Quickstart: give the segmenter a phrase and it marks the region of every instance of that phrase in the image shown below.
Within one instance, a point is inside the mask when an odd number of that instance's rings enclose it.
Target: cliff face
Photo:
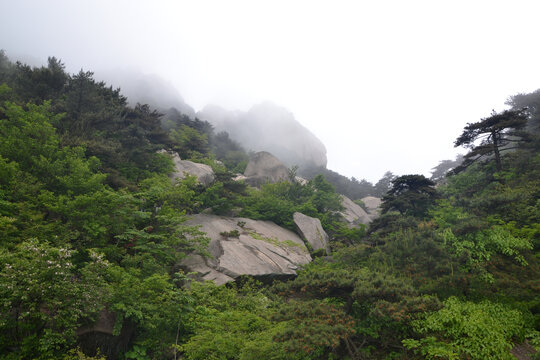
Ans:
[[[216,132],[227,131],[233,139],[237,141],[248,150],[259,151],[268,151],[278,158],[287,166],[297,165],[301,167],[326,167],[327,161],[325,146],[317,137],[295,119],[292,113],[281,107],[267,102],[252,107],[248,112],[228,111],[216,106],[208,106],[196,114],[199,119],[208,121],[215,126]]]

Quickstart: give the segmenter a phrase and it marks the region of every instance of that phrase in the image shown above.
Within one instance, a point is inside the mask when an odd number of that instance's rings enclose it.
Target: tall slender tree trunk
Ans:
[[[495,159],[496,164],[497,172],[500,172],[502,169],[500,156],[499,149],[498,133],[494,131],[493,130],[491,134],[493,141],[493,148]]]

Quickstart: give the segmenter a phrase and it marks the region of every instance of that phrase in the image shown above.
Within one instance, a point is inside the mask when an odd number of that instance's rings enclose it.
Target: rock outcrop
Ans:
[[[273,183],[281,181],[287,180],[289,176],[289,172],[286,166],[277,158],[268,152],[262,151],[252,155],[245,170],[244,174],[246,183],[247,183],[253,186],[259,186],[265,182],[269,182]]]
[[[253,106],[248,112],[234,111],[228,111],[217,106],[207,106],[197,114],[198,119],[209,121],[215,128],[216,132],[227,131],[232,139],[238,142],[247,150],[258,151],[267,151],[275,155],[287,166],[297,165],[301,168],[318,167],[326,167],[327,162],[326,149],[323,143],[309,130],[298,122],[289,110],[271,103],[267,102]]]
[[[382,201],[380,198],[372,196],[368,196],[361,199],[364,204],[368,214],[372,221],[380,216],[379,212]]]
[[[181,160],[180,156],[175,152],[168,152],[164,150],[161,150],[160,153],[165,153],[170,154],[174,163],[174,170],[170,177],[174,180],[183,178],[188,175],[196,176],[199,182],[203,184],[204,186],[208,186],[214,182],[215,176],[213,171],[211,167],[205,164],[195,163],[191,161],[185,160]]]
[[[187,221],[186,225],[201,225],[200,230],[206,233],[211,240],[208,249],[212,257],[208,259],[198,255],[192,256],[183,261],[181,265],[187,272],[197,272],[199,280],[212,280],[218,284],[229,282],[242,275],[248,275],[260,277],[288,277],[295,276],[298,269],[311,261],[311,257],[303,241],[294,233],[281,227],[270,221],[258,221],[245,218],[235,218],[201,214],[197,214]]]
[[[308,243],[314,251],[321,250],[321,249],[325,250],[327,255],[330,255],[329,237],[322,227],[320,220],[303,214],[299,212],[295,212],[293,215],[293,220],[299,234],[303,239],[304,241]]]
[[[359,224],[369,224],[372,220],[368,213],[364,209],[347,197],[342,195],[342,204],[345,209],[341,213],[344,219],[347,223],[350,228],[357,226]]]

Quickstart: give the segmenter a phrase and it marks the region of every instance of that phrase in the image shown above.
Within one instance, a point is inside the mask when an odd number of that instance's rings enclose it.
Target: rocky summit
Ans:
[[[201,119],[209,122],[219,131],[227,131],[232,138],[248,150],[257,151],[268,151],[275,155],[288,166],[297,165],[301,168],[318,167],[326,167],[327,163],[326,149],[323,143],[309,130],[297,121],[292,113],[286,109],[269,102],[265,102],[254,106],[248,112],[236,111],[229,111],[214,105],[207,106],[196,115]]]

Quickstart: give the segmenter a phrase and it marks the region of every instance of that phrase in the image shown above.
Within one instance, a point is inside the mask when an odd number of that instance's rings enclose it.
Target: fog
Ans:
[[[37,64],[44,63],[48,56],[55,56],[64,62],[68,71],[90,70],[118,87],[123,80],[126,91],[149,87],[144,83],[149,79],[161,84],[163,91],[132,94],[162,106],[175,105],[199,111],[209,104],[226,109],[247,111],[255,105],[269,101],[288,110],[300,124],[311,131],[326,147],[329,168],[344,175],[376,181],[387,169],[397,174],[428,173],[440,160],[453,158],[457,152],[452,143],[466,124],[490,115],[492,109],[502,110],[508,96],[521,92],[530,92],[540,87],[540,50],[537,45],[537,16],[540,6],[537,1],[294,1],[74,1],[2,0],[0,4],[0,46],[10,58]]]

